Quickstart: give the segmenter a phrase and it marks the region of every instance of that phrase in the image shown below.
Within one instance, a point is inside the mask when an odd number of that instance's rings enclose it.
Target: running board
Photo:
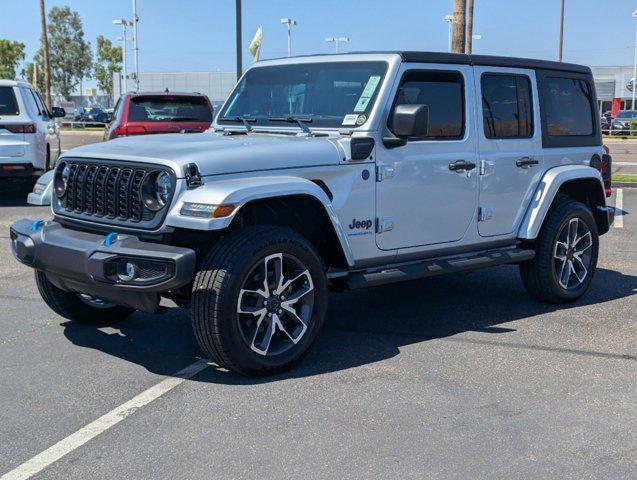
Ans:
[[[346,288],[354,289],[422,278],[443,274],[505,264],[516,263],[530,260],[535,257],[535,251],[530,249],[512,248],[494,250],[471,254],[466,256],[456,256],[425,260],[416,262],[352,272],[345,276],[334,277],[332,280],[339,283],[343,282]]]

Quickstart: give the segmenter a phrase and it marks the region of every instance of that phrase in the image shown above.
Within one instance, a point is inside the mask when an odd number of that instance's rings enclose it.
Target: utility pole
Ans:
[[[560,27],[559,40],[558,61],[562,62],[563,57],[563,44],[564,22],[564,18],[565,0],[561,0],[561,8]]]
[[[297,22],[294,20],[290,18],[284,18],[280,20],[282,24],[287,25],[287,52],[288,52],[287,56],[291,58],[291,30],[292,26],[296,26]]]
[[[50,69],[50,61],[48,41],[46,21],[46,12],[44,2],[44,0],[40,0],[41,31],[41,38],[44,61],[44,71],[45,93],[45,102],[48,109],[50,110],[52,105],[51,92]],[[37,89],[37,84],[33,86]]]
[[[236,0],[236,66],[237,80],[239,80],[242,75],[242,23],[241,4],[241,0]]]
[[[637,25],[636,27],[635,45],[634,60],[633,70],[632,87],[632,110],[635,110],[635,104],[637,85],[636,86],[637,76]],[[637,18],[637,10],[634,10],[632,14],[632,18]]]
[[[139,90],[139,76],[138,53],[138,24],[139,18],[137,15],[136,0],[132,0],[133,16],[133,42],[134,58],[135,80],[135,91],[138,92]]]
[[[452,50],[457,53],[465,53],[466,20],[466,0],[454,0],[453,27]]]
[[[473,29],[474,4],[474,0],[468,0],[467,9],[467,23],[466,46],[466,53],[471,55],[472,51]]]
[[[454,17],[452,14],[448,14],[444,17],[448,24],[449,28],[448,35],[448,52],[452,52],[452,48],[453,26],[453,21]]]

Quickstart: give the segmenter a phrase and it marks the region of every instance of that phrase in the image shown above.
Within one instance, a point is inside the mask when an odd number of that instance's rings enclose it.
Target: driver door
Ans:
[[[412,65],[406,64],[391,107],[401,104],[426,104],[429,109],[429,128],[426,138],[409,138],[406,145],[392,148],[380,144],[377,152],[378,170],[376,189],[377,227],[376,242],[379,249],[388,250],[456,242],[462,240],[477,213],[478,177],[476,151],[473,73],[471,66],[465,65]],[[386,127],[391,132],[391,124]]]

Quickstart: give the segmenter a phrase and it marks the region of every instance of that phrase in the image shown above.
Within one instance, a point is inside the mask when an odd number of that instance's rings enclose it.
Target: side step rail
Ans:
[[[344,283],[346,288],[354,289],[422,278],[431,276],[505,264],[524,262],[533,259],[535,255],[535,251],[531,249],[509,248],[507,249],[493,250],[462,256],[443,257],[399,265],[377,268],[361,271],[356,271],[344,276],[334,277],[333,282]]]

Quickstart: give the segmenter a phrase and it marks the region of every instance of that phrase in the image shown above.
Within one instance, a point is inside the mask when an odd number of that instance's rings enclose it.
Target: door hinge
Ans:
[[[493,161],[490,161],[482,159],[479,163],[479,175],[486,175],[492,172],[494,168],[495,164]]]
[[[486,221],[491,219],[493,215],[493,209],[490,207],[480,207],[479,210],[478,216],[478,220],[481,222]]]
[[[379,182],[389,178],[393,178],[395,170],[393,166],[385,165],[376,165],[376,181]]]
[[[380,217],[376,219],[376,233],[380,234],[381,233],[393,230],[394,228],[394,217]]]

